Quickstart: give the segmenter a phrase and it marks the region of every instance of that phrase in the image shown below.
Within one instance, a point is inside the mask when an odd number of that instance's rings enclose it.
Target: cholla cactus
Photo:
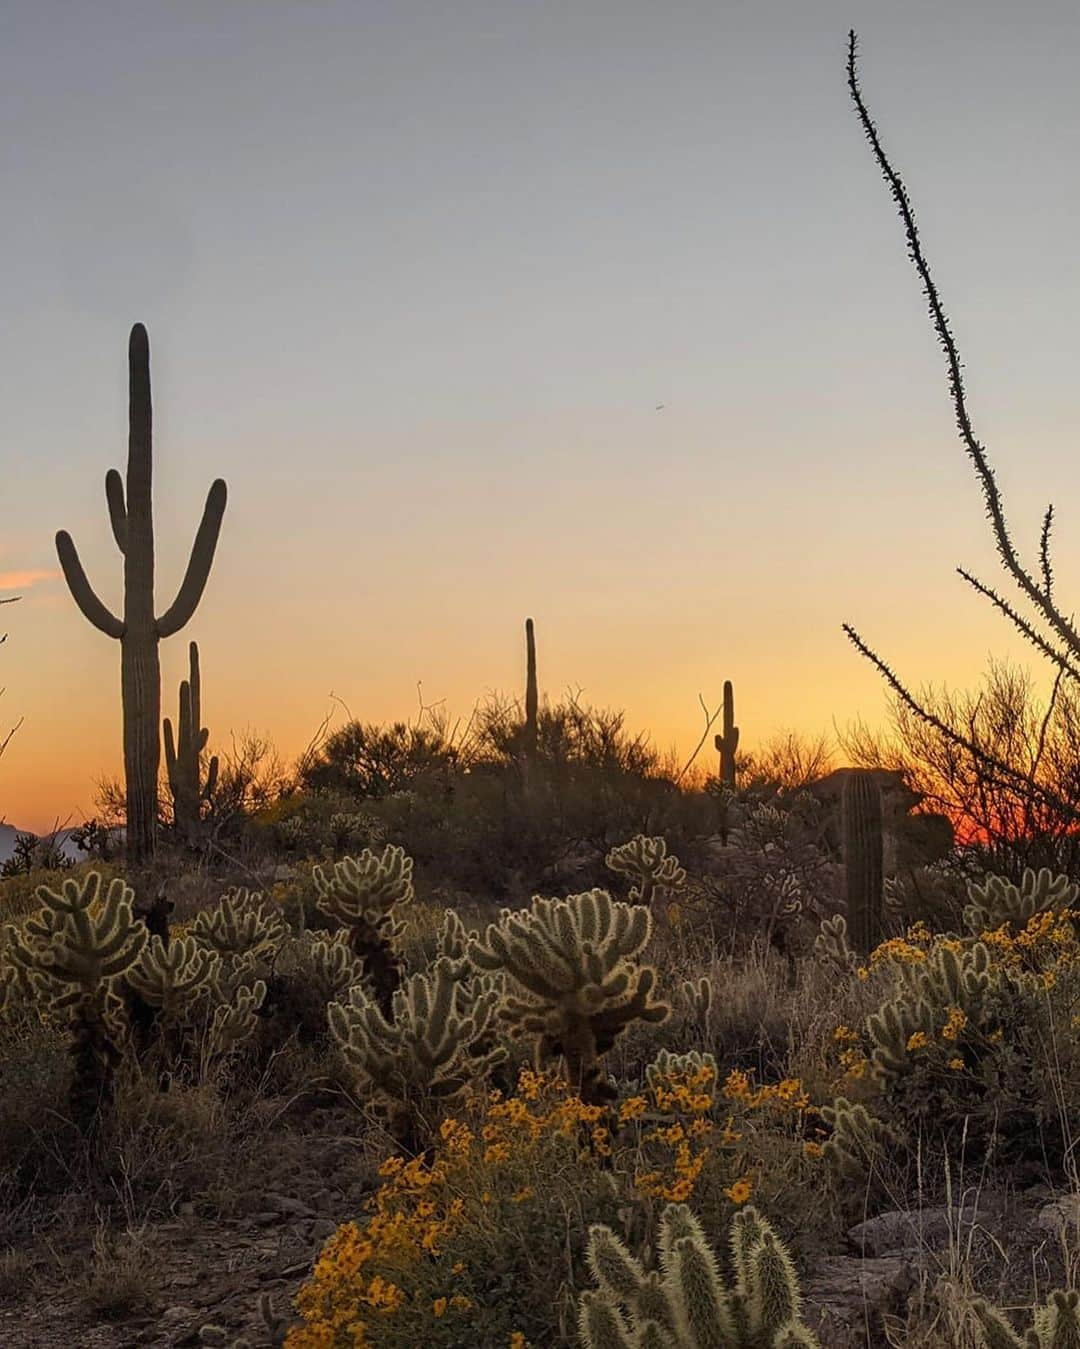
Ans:
[[[350,948],[363,963],[384,1016],[390,1016],[393,997],[401,982],[401,962],[393,947],[404,931],[404,926],[394,915],[395,906],[411,901],[414,895],[412,880],[413,862],[400,847],[388,844],[379,857],[366,848],[357,860],[348,856],[336,863],[328,876],[321,866],[313,868],[313,879],[318,893],[317,906],[324,913],[342,923],[347,928]]]
[[[193,936],[172,939],[167,946],[159,937],[152,937],[134,963],[125,971],[124,978],[147,1002],[167,1016],[180,1015],[209,983],[220,957],[215,953],[200,947]]]
[[[644,1073],[646,1086],[651,1089],[666,1087],[672,1078],[699,1078],[705,1069],[708,1074],[707,1080],[715,1083],[717,1079],[717,1066],[715,1058],[711,1053],[703,1053],[695,1050],[680,1054],[662,1048],[651,1062],[646,1065]]]
[[[215,909],[198,913],[191,931],[200,943],[222,956],[252,955],[264,959],[272,958],[288,933],[288,926],[280,911],[259,892],[240,887],[230,887],[222,896]]]
[[[879,1170],[888,1148],[898,1141],[894,1130],[878,1118],[871,1115],[861,1103],[853,1103],[842,1097],[834,1100],[832,1105],[821,1109],[822,1117],[833,1133],[824,1145],[823,1154],[843,1179],[862,1181]]]
[[[974,1301],[973,1308],[988,1349],[1076,1349],[1080,1344],[1080,1295],[1075,1291],[1054,1291],[1044,1306],[1036,1310],[1033,1325],[1022,1338],[1016,1333],[1001,1312],[981,1299]]]
[[[236,986],[229,1001],[222,1001],[214,1010],[209,1039],[208,1054],[211,1058],[220,1057],[251,1038],[258,1024],[258,1013],[266,997],[267,985],[262,979],[256,979],[251,983],[241,983]]]
[[[320,1001],[329,1003],[339,998],[353,986],[362,983],[364,976],[363,965],[347,945],[344,933],[338,933],[327,939],[315,939],[308,950],[309,966],[308,979]]]
[[[204,782],[202,771],[202,756],[209,738],[209,730],[201,726],[201,683],[198,648],[194,641],[189,646],[189,679],[181,682],[179,690],[179,714],[175,740],[171,721],[165,717],[163,725],[167,777],[173,801],[174,820],[179,831],[192,843],[197,839],[201,820],[202,801],[212,801],[218,778],[219,762],[217,755],[210,757]]]
[[[1020,888],[1003,876],[989,874],[982,885],[968,881],[967,891],[970,902],[963,911],[964,922],[972,936],[978,937],[997,930],[1007,923],[1015,936],[1037,914],[1070,910],[1075,904],[1080,887],[1063,874],[1055,876],[1046,866],[1037,872],[1025,867]]]
[[[605,858],[605,865],[615,872],[629,876],[635,882],[629,893],[629,902],[650,907],[655,899],[668,899],[681,892],[686,883],[686,873],[674,855],[668,855],[665,838],[637,835],[627,843],[611,850]]]
[[[846,975],[854,975],[859,963],[855,953],[851,950],[847,937],[847,922],[843,915],[836,915],[822,921],[819,932],[814,941],[814,952],[819,959],[831,965],[840,973]]]
[[[73,878],[65,880],[59,893],[43,885],[35,891],[45,907],[27,921],[23,929],[6,928],[7,948],[11,962],[22,972],[33,992],[53,1011],[70,1009],[71,1046],[74,1073],[68,1099],[74,1121],[85,1134],[92,1133],[112,1101],[114,1070],[121,1056],[122,1005],[114,986],[139,956],[148,938],[145,926],[132,916],[133,891],[119,878],[112,880],[103,898],[99,896],[101,875],[90,871],[81,883]]]
[[[734,1276],[732,1287],[726,1284],[698,1220],[686,1205],[668,1205],[661,1216],[660,1270],[647,1273],[608,1226],[595,1225],[590,1229],[587,1259],[599,1289],[584,1293],[579,1304],[579,1330],[584,1349],[794,1349],[819,1344],[800,1318],[801,1296],[792,1259],[765,1219],[752,1206],[738,1212],[733,1222],[730,1241]]]
[[[898,965],[900,987],[896,995],[868,1018],[867,1029],[874,1046],[871,1058],[873,1077],[883,1086],[905,1073],[910,1065],[909,1044],[918,1033],[932,1041],[952,1008],[962,1013],[966,1023],[980,1024],[986,995],[1001,985],[1004,975],[992,969],[988,950],[981,942],[964,951],[943,945],[936,947],[923,962]]]
[[[394,993],[390,1020],[360,984],[351,988],[347,1003],[334,1002],[327,1008],[331,1032],[348,1064],[356,1072],[360,1085],[375,1091],[381,1103],[389,1108],[392,1131],[402,1142],[416,1143],[425,1111],[436,1105],[449,1105],[458,1099],[470,1082],[482,1077],[505,1057],[505,1050],[489,1041],[500,997],[493,987],[484,994],[473,992],[464,1006],[451,960],[441,956],[428,971],[414,974]]]
[[[653,968],[635,963],[651,934],[652,916],[647,908],[614,902],[607,891],[596,889],[560,900],[535,897],[529,910],[517,913],[504,909],[500,922],[489,926],[484,937],[471,939],[467,955],[476,969],[503,971],[521,988],[508,994],[499,1014],[515,1034],[538,1035],[537,1056],[540,1062],[563,1056],[571,1085],[588,1104],[601,1104],[615,1095],[601,1071],[600,1060],[626,1026],[637,1019],[656,1024],[668,1017],[668,1005],[650,1000],[656,977]]]
[[[678,988],[685,1022],[694,1027],[702,1034],[706,1034],[708,1030],[710,1012],[713,999],[713,987],[711,979],[705,974],[695,981],[683,981]]]

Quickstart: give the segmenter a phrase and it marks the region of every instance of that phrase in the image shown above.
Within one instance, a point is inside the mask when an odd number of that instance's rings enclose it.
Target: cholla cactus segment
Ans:
[[[731,1244],[736,1256],[735,1282],[726,1283],[700,1224],[686,1205],[668,1205],[660,1222],[660,1270],[646,1273],[618,1236],[601,1224],[589,1229],[588,1264],[599,1287],[583,1294],[579,1308],[579,1328],[584,1349],[623,1349],[797,1349],[816,1349],[818,1342],[800,1318],[801,1295],[791,1258],[766,1221],[751,1208],[741,1210],[732,1229]]]
[[[971,934],[978,937],[1008,925],[1014,935],[1022,930],[1033,916],[1046,912],[1061,912],[1075,907],[1080,887],[1063,874],[1055,875],[1045,866],[1036,873],[1032,868],[1025,868],[1020,887],[1000,875],[988,875],[981,886],[973,881],[967,884],[969,903],[963,911],[964,922]]]
[[[327,1009],[331,1032],[345,1060],[356,1073],[361,1085],[375,1090],[402,1129],[415,1129],[417,1111],[432,1103],[449,1104],[455,1101],[472,1081],[481,1078],[506,1056],[503,1047],[489,1044],[499,996],[493,989],[473,993],[463,1008],[451,960],[441,956],[428,971],[413,974],[393,995],[392,1018],[388,1018],[361,985],[352,986],[347,1003],[335,1002]]]
[[[605,858],[605,864],[610,869],[631,878],[634,882],[629,894],[630,903],[651,906],[654,900],[671,898],[685,888],[686,874],[675,856],[668,854],[665,838],[637,835],[627,843],[611,850]]]
[[[257,1014],[266,996],[267,985],[261,978],[251,983],[241,983],[236,986],[229,1001],[223,1002],[214,1009],[209,1042],[211,1055],[215,1057],[224,1055],[250,1038],[258,1025]]]
[[[314,867],[313,876],[318,896],[316,902],[320,910],[347,926],[349,944],[354,954],[363,961],[365,971],[373,986],[384,1015],[390,1016],[393,996],[401,983],[402,963],[393,946],[404,934],[404,925],[394,915],[394,908],[413,899],[412,861],[399,846],[387,845],[379,857],[366,848],[357,860],[348,856],[335,864],[329,875],[319,866]]]
[[[895,1131],[881,1120],[870,1114],[862,1103],[853,1103],[841,1097],[834,1100],[832,1106],[822,1107],[821,1116],[833,1132],[822,1148],[824,1156],[843,1178],[860,1180],[877,1170],[886,1157],[888,1148],[899,1142]]]
[[[394,925],[389,935],[397,935],[398,931],[392,915],[393,907],[411,901],[414,896],[412,880],[413,861],[398,846],[387,844],[380,857],[367,848],[356,858],[348,856],[335,863],[328,875],[320,865],[313,869],[313,878],[318,895],[317,904],[321,911],[350,927],[366,924],[379,929],[386,925]]]
[[[715,1083],[717,1079],[717,1066],[715,1058],[711,1053],[693,1050],[679,1055],[662,1047],[654,1059],[645,1067],[644,1074],[646,1085],[650,1090],[666,1087],[673,1078],[694,1080]]]
[[[470,939],[475,935],[467,929],[459,914],[454,909],[447,909],[437,937],[437,955],[446,958],[454,963],[455,977],[462,978],[467,976],[471,968],[468,956],[468,947]]]
[[[910,1064],[908,1049],[913,1037],[924,1037],[923,1043],[932,1039],[952,1011],[963,1015],[964,1024],[977,1027],[982,1023],[987,995],[1000,989],[1007,976],[1002,970],[992,968],[988,949],[982,942],[960,951],[949,945],[939,945],[921,962],[897,965],[898,992],[867,1019],[867,1030],[874,1047],[871,1056],[873,1077],[883,1086],[906,1072]]]
[[[484,937],[470,940],[467,958],[478,970],[503,971],[519,988],[508,993],[499,1014],[515,1033],[539,1035],[538,1058],[564,1057],[572,1085],[589,1103],[598,1104],[613,1094],[599,1071],[599,1060],[627,1025],[638,1019],[654,1023],[667,1018],[668,1005],[651,1000],[656,971],[633,961],[651,935],[651,916],[647,908],[614,902],[606,891],[597,889],[558,900],[535,897],[529,910],[519,913],[504,910],[500,923],[490,925]]]
[[[709,1015],[713,999],[713,987],[711,979],[706,975],[702,975],[696,981],[686,980],[679,985],[679,999],[682,1005],[684,1019],[703,1033],[708,1029]]]
[[[1080,1295],[1075,1291],[1059,1291],[1052,1292],[1044,1306],[1036,1310],[1032,1327],[1022,1337],[1014,1331],[1002,1313],[982,1299],[976,1300],[972,1305],[988,1349],[1077,1349],[1080,1344]]]
[[[45,907],[26,921],[22,931],[8,927],[8,952],[13,963],[24,971],[34,989],[46,997],[54,1010],[78,1005],[86,995],[93,996],[124,974],[142,951],[148,936],[145,926],[132,915],[134,892],[120,877],[112,880],[104,897],[99,897],[101,875],[90,871],[81,882],[69,877],[57,892],[42,884],[35,892]]]
[[[266,959],[273,956],[288,933],[288,925],[278,909],[260,892],[231,886],[222,896],[215,909],[198,913],[192,928],[193,934],[201,944],[223,956],[251,955]]]
[[[859,964],[858,959],[848,943],[847,934],[847,922],[844,916],[839,914],[822,921],[819,932],[814,941],[814,950],[817,957],[830,965],[841,974],[849,975],[854,974]]]
[[[317,939],[311,943],[308,953],[310,965],[309,977],[320,1000],[329,1003],[343,997],[352,986],[362,983],[364,976],[363,964],[349,948],[341,932],[328,939]]]
[[[146,1002],[168,1015],[180,1012],[187,1008],[209,984],[220,960],[220,955],[201,947],[191,935],[166,943],[156,936],[152,937],[132,966],[125,973],[125,979]]]

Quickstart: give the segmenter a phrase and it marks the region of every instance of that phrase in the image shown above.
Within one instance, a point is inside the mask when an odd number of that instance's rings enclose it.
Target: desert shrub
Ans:
[[[499,1345],[568,1346],[575,1343],[576,1294],[588,1284],[584,1258],[585,1235],[591,1223],[611,1224],[635,1245],[646,1238],[658,1209],[671,1195],[694,1200],[712,1223],[729,1219],[748,1199],[752,1183],[734,1171],[744,1160],[717,1120],[735,1112],[771,1114],[777,1100],[784,1116],[801,1096],[796,1086],[782,1085],[761,1097],[741,1079],[732,1081],[730,1098],[716,1093],[715,1067],[701,1058],[660,1060],[640,1094],[625,1099],[611,1128],[601,1107],[584,1105],[553,1075],[523,1071],[516,1092],[505,1099],[497,1092],[474,1098],[443,1122],[434,1154],[409,1161],[394,1156],[381,1167],[382,1182],[362,1221],[344,1224],[328,1241],[296,1303],[304,1322],[289,1333],[288,1349],[352,1345],[360,1335],[371,1346]],[[705,1189],[701,1188],[708,1166],[713,1171]]]
[[[379,799],[408,788],[421,779],[445,772],[454,763],[454,753],[439,734],[426,728],[397,722],[385,728],[352,720],[331,734],[300,772],[302,785],[319,792],[328,791],[351,797]]]

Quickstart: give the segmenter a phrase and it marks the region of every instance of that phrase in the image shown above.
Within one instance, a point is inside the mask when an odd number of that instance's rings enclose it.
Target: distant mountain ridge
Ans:
[[[13,855],[16,836],[27,831],[7,823],[0,823],[0,864],[6,861]],[[85,856],[70,840],[70,830],[58,830],[55,835],[47,835],[39,836],[45,839],[55,837],[64,854],[74,860],[85,860]]]

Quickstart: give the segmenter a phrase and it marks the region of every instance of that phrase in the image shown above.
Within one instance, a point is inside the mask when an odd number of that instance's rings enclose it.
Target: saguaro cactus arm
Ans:
[[[116,469],[107,470],[105,482],[106,498],[114,537],[121,554],[126,553],[127,541],[127,515],[122,477]]]
[[[174,602],[156,622],[157,635],[162,638],[172,635],[186,625],[202,597],[213,561],[227,499],[227,486],[223,479],[217,479],[212,484],[207,496],[203,514],[193,545],[186,572]]]
[[[108,636],[119,639],[124,636],[125,623],[109,610],[94,591],[83,567],[73,540],[68,532],[61,530],[56,535],[55,542],[60,563],[71,594],[82,613],[93,625]]]

